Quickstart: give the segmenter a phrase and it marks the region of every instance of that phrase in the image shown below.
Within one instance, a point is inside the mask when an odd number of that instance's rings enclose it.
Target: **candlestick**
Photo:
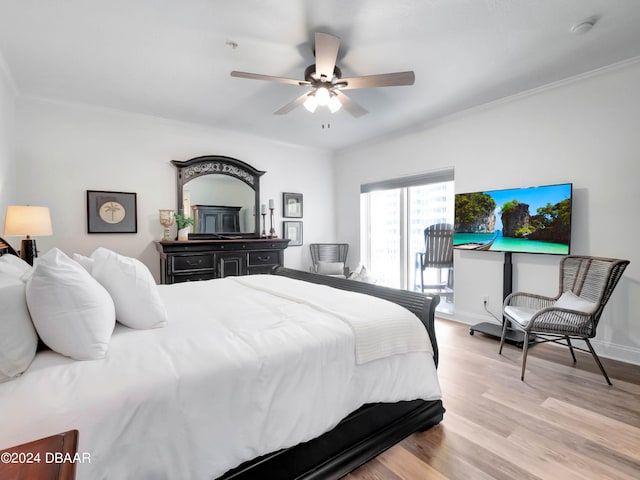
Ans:
[[[271,205],[273,201],[271,199],[270,202],[270,233],[268,238],[277,238],[276,233],[275,235],[275,230],[273,226],[273,221],[274,209]]]
[[[263,203],[262,208],[263,206],[262,210],[263,210],[261,214],[262,216],[262,222],[263,226],[261,234],[262,239],[267,237],[266,232],[266,219],[265,206]]]

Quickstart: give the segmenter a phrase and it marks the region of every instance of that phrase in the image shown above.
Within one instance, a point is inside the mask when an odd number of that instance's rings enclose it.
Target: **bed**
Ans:
[[[40,351],[23,375],[0,384],[0,409],[3,413],[0,449],[72,429],[79,430],[78,452],[88,453],[91,460],[76,465],[79,480],[103,478],[310,479],[339,478],[413,432],[428,429],[442,420],[444,414],[436,372],[438,352],[433,323],[438,298],[278,267],[269,275],[236,277],[156,287],[166,308],[168,323],[160,328],[138,329],[116,324],[104,360],[78,361],[47,349]],[[400,322],[406,322],[408,330],[396,335]]]

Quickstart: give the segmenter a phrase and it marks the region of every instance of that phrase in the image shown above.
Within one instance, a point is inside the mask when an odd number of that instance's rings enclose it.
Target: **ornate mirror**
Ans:
[[[178,206],[177,211],[194,219],[193,233],[189,234],[189,239],[208,239],[236,237],[258,238],[260,230],[260,205],[259,186],[260,178],[265,172],[256,169],[244,162],[230,157],[213,155],[197,157],[186,161],[170,161],[177,169],[177,192]]]

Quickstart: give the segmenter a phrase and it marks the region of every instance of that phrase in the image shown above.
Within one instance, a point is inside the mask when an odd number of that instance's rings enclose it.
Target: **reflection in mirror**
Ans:
[[[237,178],[225,175],[205,175],[189,181],[183,187],[184,212],[189,211],[196,222],[194,226],[194,233],[255,233],[255,192],[250,186]],[[232,216],[235,220],[225,221]]]
[[[260,192],[260,177],[265,173],[238,159],[217,155],[205,155],[182,161],[172,160],[171,162],[176,168],[178,210],[195,220],[194,230],[189,235],[189,239],[200,240],[238,238],[259,238],[260,220],[259,210]]]

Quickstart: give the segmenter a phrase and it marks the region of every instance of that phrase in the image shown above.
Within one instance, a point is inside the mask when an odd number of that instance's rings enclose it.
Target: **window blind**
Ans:
[[[361,185],[360,193],[367,193],[380,190],[386,190],[424,185],[432,183],[437,183],[450,181],[454,180],[454,168],[448,168],[440,170],[414,175],[374,182]]]

